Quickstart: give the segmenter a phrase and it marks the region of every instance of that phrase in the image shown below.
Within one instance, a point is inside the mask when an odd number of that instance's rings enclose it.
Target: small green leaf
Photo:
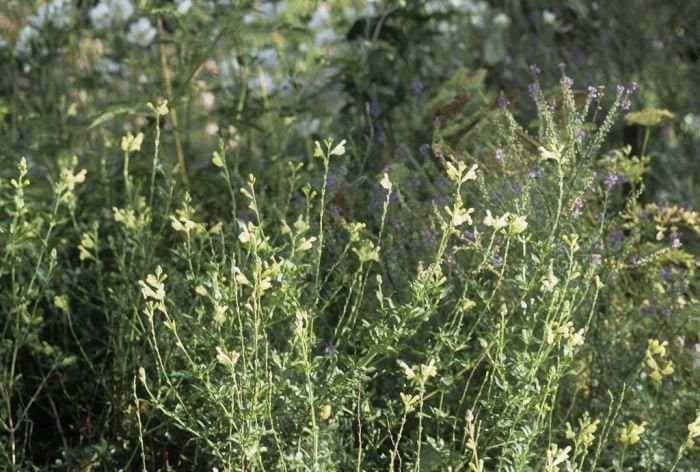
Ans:
[[[92,117],[88,129],[92,129],[118,116],[137,112],[140,108],[132,104],[124,103],[116,103],[111,105],[110,105],[104,110]]]

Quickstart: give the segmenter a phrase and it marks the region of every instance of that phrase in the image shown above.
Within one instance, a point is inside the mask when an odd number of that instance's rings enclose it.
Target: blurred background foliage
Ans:
[[[613,128],[608,142],[630,144],[633,156],[650,155],[641,201],[651,213],[665,207],[697,208],[700,197],[700,3],[691,1],[584,2],[431,0],[244,1],[70,0],[37,1],[7,0],[0,5],[0,176],[5,183],[16,176],[16,162],[26,157],[29,178],[43,183],[26,189],[38,203],[55,191],[47,182],[57,182],[74,155],[96,182],[80,195],[80,204],[49,220],[50,206],[34,208],[39,226],[62,222],[56,245],[60,254],[70,254],[39,305],[45,324],[30,337],[22,358],[26,369],[21,399],[43,388],[31,415],[34,426],[32,452],[36,465],[85,463],[94,456],[109,464],[135,463],[134,453],[119,444],[135,433],[131,377],[124,376],[152,358],[139,349],[139,340],[121,335],[133,333],[134,313],[141,300],[137,289],[116,296],[104,287],[134,282],[150,271],[155,260],[178,258],[157,243],[169,221],[166,214],[154,216],[161,231],[151,239],[122,234],[111,209],[129,205],[123,182],[121,136],[144,132],[144,153],[131,161],[133,174],[149,176],[156,131],[155,120],[145,103],[167,99],[171,112],[160,121],[161,159],[157,177],[176,181],[174,194],[189,192],[206,220],[230,218],[229,190],[211,163],[211,151],[223,145],[229,155],[233,188],[245,187],[248,174],[256,175],[262,212],[281,218],[302,213],[307,203],[288,161],[301,164],[316,188],[322,187],[322,163],[311,159],[314,141],[329,136],[347,136],[350,157],[331,167],[328,180],[329,206],[339,228],[343,219],[366,221],[376,232],[384,198],[376,178],[385,171],[404,192],[397,198],[383,271],[394,279],[396,292],[405,295],[420,249],[433,244],[434,228],[420,227],[446,192],[441,158],[454,151],[477,156],[485,169],[494,166],[499,136],[489,119],[505,103],[524,122],[536,129],[536,108],[526,91],[535,78],[533,63],[554,111],[562,109],[554,91],[563,75],[571,77],[576,98],[584,102],[590,86],[612,98],[618,85],[640,85],[631,102],[632,111],[653,107],[670,110],[673,115],[653,127],[621,122]],[[688,346],[696,345],[699,326],[686,307],[684,316],[664,325],[662,309],[675,303],[674,294],[689,292],[682,260],[662,260],[654,271],[628,272],[612,287],[654,286],[660,278],[676,291],[644,306],[661,317],[648,322],[648,330],[664,329],[669,338],[680,333],[681,322],[689,324]],[[112,249],[129,247],[134,260],[107,257],[87,270],[78,258],[78,236],[92,230],[110,235]],[[151,464],[177,463],[178,444],[193,448],[187,434],[165,423],[150,436]],[[692,414],[692,407],[678,404],[680,391],[640,392],[638,414],[654,405],[654,414]],[[635,319],[615,317],[615,313],[640,311],[636,297],[610,289],[602,309],[628,333]],[[73,327],[56,315],[62,309],[47,302],[69,287],[85,321]],[[63,346],[65,370],[59,376],[42,351],[41,339]],[[699,355],[688,347],[681,370],[687,380],[695,374]],[[680,227],[680,237],[688,252],[698,253],[698,239]],[[54,424],[65,425],[63,457],[56,455]],[[242,220],[256,218],[239,195],[232,200]],[[654,448],[670,447],[661,436],[646,445],[649,464],[655,463]],[[597,385],[600,392],[619,389],[619,379],[602,377]],[[600,374],[613,371],[604,355],[590,361]],[[697,378],[678,387],[689,396],[698,391]],[[91,365],[71,356],[82,351],[94,353]],[[629,347],[629,339],[623,337],[610,345]],[[45,263],[28,255],[19,262]],[[154,197],[169,202],[166,189]],[[85,383],[86,371],[100,380]],[[639,356],[630,347],[626,361]],[[110,14],[98,9],[103,3],[111,7]],[[29,271],[16,280],[33,280]]]

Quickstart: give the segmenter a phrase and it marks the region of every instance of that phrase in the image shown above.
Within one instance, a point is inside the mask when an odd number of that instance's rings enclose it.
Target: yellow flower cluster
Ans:
[[[646,421],[642,421],[641,423],[637,424],[630,421],[620,430],[619,439],[620,442],[625,445],[633,445],[639,442],[641,436],[645,431]]]
[[[660,382],[663,376],[671,375],[674,371],[672,360],[666,360],[667,354],[666,348],[668,344],[668,340],[661,343],[655,339],[651,339],[649,343],[648,347],[645,353],[645,362],[648,369],[650,378],[655,382]]]

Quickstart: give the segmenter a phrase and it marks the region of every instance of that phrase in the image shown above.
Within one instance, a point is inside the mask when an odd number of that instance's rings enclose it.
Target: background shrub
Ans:
[[[393,470],[690,470],[697,461],[698,409],[697,211],[697,41],[692,28],[698,7],[646,2],[644,21],[629,16],[626,3],[557,6],[536,2],[331,2],[54,0],[47,2],[7,2],[0,10],[0,57],[5,65],[0,83],[2,253],[0,418],[6,439],[1,453],[10,470],[174,469]]]

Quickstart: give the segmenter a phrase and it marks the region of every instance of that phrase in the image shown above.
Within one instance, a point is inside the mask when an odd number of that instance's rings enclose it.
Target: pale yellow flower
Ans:
[[[487,226],[494,228],[495,231],[499,231],[499,230],[504,228],[508,225],[507,218],[508,220],[509,213],[504,214],[504,215],[498,218],[494,218],[490,210],[487,209],[485,219],[484,217],[483,223]]]

